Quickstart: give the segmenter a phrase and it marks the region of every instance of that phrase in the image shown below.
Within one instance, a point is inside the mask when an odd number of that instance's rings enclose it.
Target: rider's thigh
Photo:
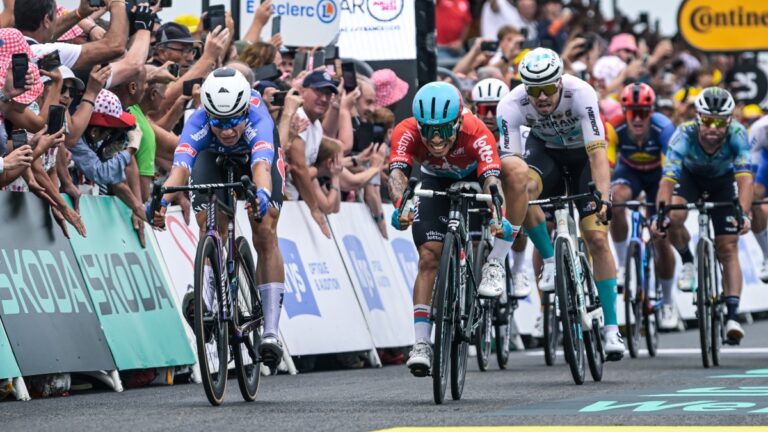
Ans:
[[[624,184],[614,184],[611,188],[611,201],[616,204],[620,204],[632,199],[632,189],[628,185]],[[620,210],[619,208],[614,210]]]
[[[254,247],[259,254],[269,252],[277,249],[277,225],[280,213],[278,209],[270,207],[260,223],[250,217],[250,224],[253,235],[253,241]]]
[[[518,156],[509,156],[501,159],[502,171],[502,176],[504,183],[505,189],[522,190],[527,187],[529,176],[529,168],[526,162]]]

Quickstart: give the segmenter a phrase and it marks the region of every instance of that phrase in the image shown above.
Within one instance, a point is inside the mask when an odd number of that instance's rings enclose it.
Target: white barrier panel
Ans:
[[[303,202],[285,202],[278,226],[279,246],[283,256],[286,280],[286,289],[280,325],[282,335],[291,355],[304,355],[371,350],[374,346],[358,301],[334,241],[323,236]],[[243,235],[250,239],[251,232],[247,214],[240,201],[237,216],[237,225]]]
[[[413,344],[414,336],[411,294],[412,285],[407,284],[402,273],[397,267],[396,259],[392,250],[385,242],[365,205],[357,203],[341,203],[341,209],[339,213],[331,215],[328,218],[336,243],[369,324],[375,346],[381,348],[407,346]]]
[[[173,290],[179,304],[188,290],[193,290],[194,282],[194,262],[199,236],[199,229],[195,218],[191,216],[189,226],[185,222],[180,207],[174,206],[168,208],[166,215],[166,231],[153,231],[163,257],[169,270],[171,281],[173,285]]]

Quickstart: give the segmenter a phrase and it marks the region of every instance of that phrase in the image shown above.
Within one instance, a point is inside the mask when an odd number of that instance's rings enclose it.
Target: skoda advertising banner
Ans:
[[[761,0],[731,0],[723,1],[701,0],[684,0],[678,11],[678,26],[681,34],[689,45],[704,52],[722,52],[761,51],[768,50],[768,2]]]
[[[17,364],[9,341],[1,321],[0,322],[0,379],[3,379],[17,377],[21,375],[21,373]]]
[[[0,318],[23,376],[59,372],[77,372],[116,369],[92,302],[71,247],[52,217],[48,206],[32,194],[0,191],[0,214],[5,222],[0,229]],[[9,351],[4,346],[4,335],[0,335],[0,376],[5,375],[9,366],[4,364]],[[70,232],[75,238],[80,236],[70,226]]]
[[[83,196],[80,202],[80,211],[90,236],[86,239],[73,235],[71,242],[91,297],[117,366],[121,370],[195,364],[195,358],[187,340],[169,283],[165,280],[158,255],[153,248],[153,243],[148,241],[146,249],[140,246],[137,236],[130,223],[130,210],[120,201],[113,197],[97,197]],[[145,226],[145,239],[152,235]]]
[[[273,15],[262,30],[261,40],[269,40],[271,36],[274,17],[280,17],[280,25],[279,30],[284,46],[311,47],[328,45],[335,39],[339,29],[340,15],[339,2],[335,0],[273,0]],[[252,22],[256,9],[260,5],[260,0],[241,0],[240,29],[241,35],[245,35]]]

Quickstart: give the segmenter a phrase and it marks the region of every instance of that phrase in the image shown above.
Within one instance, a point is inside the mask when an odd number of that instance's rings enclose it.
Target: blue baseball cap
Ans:
[[[331,88],[334,93],[338,93],[338,82],[332,79],[329,73],[324,71],[314,71],[305,77],[302,85],[306,88],[312,88],[316,89],[325,88]]]

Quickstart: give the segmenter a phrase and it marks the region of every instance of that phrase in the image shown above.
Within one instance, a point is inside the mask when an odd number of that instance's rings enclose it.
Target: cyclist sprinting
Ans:
[[[261,343],[258,348],[265,365],[275,369],[282,358],[282,346],[278,337],[278,327],[284,291],[284,271],[282,255],[278,247],[276,231],[283,195],[283,164],[278,142],[275,142],[274,123],[260,95],[252,89],[245,77],[238,71],[227,67],[214,70],[201,85],[201,96],[203,107],[194,112],[185,125],[175,152],[172,170],[164,185],[168,187],[185,185],[189,179],[192,184],[226,183],[225,169],[216,164],[217,155],[244,154],[249,162],[241,167],[236,177],[248,172],[257,188],[258,209],[248,208],[250,213],[257,214],[263,218],[260,224],[250,217],[254,246],[258,255],[257,280],[264,316],[264,326]],[[207,199],[199,194],[192,194],[192,205],[203,236],[205,231]],[[233,211],[226,206],[226,191],[217,192],[218,206],[221,210],[219,231],[226,240],[227,217],[231,217]],[[168,203],[174,200],[174,194],[167,194],[162,198],[160,211],[154,214],[155,226],[165,227],[165,214]],[[216,283],[212,280],[206,288],[205,303],[208,308],[212,307]],[[213,277],[212,269],[206,268],[206,281]],[[189,320],[193,315],[184,307],[185,316]]]
[[[500,100],[509,93],[509,88],[503,81],[493,78],[488,78],[478,82],[472,89],[472,100],[474,104],[474,111],[476,116],[481,119],[486,126],[493,134],[495,139],[499,143],[499,124],[497,120],[497,107]],[[532,292],[528,277],[523,267],[524,263],[526,240],[525,236],[518,236],[514,243],[513,251],[514,259],[511,269],[511,275],[505,275],[512,278],[512,293],[515,297],[522,298],[526,297]],[[502,179],[513,176],[505,176],[506,157],[502,162]],[[514,167],[520,165],[521,159],[508,161]],[[505,189],[509,195],[510,187],[504,183]],[[525,173],[527,177],[527,169]]]
[[[665,115],[654,112],[655,91],[645,83],[634,83],[626,86],[620,94],[620,101],[624,114],[613,122],[618,137],[617,148],[617,162],[612,178],[612,203],[619,204],[635,199],[644,191],[648,202],[655,203],[661,175],[662,157],[667,150],[668,142],[675,130],[673,123]],[[656,252],[656,269],[663,291],[662,319],[660,325],[662,329],[676,328],[678,324],[678,316],[674,306],[673,294],[675,263],[671,245],[667,239],[658,237],[654,241]],[[627,217],[625,208],[615,207],[610,227],[618,262],[618,284],[624,284],[624,266],[629,242]]]
[[[754,186],[754,200],[760,200],[766,197],[766,190],[768,187],[768,116],[764,116],[752,124],[748,131],[749,141],[752,151],[752,162],[755,173]],[[752,208],[753,223],[752,228],[755,238],[763,254],[763,262],[759,270],[759,277],[763,282],[768,283],[768,230],[766,220],[766,214],[758,204]]]
[[[453,183],[463,181],[480,182],[487,194],[492,183],[498,185],[501,191],[500,171],[501,167],[494,137],[485,125],[470,112],[464,109],[462,99],[458,89],[450,84],[441,82],[433,82],[422,87],[413,98],[413,117],[404,120],[395,127],[392,138],[392,148],[389,159],[390,167],[389,191],[398,208],[407,186],[411,168],[415,162],[421,164],[421,180],[424,188],[434,190],[448,190]],[[419,253],[418,272],[413,289],[415,338],[415,343],[407,364],[413,374],[420,377],[428,375],[431,367],[432,350],[430,345],[432,325],[430,318],[432,294],[447,226],[448,200],[436,198],[420,200],[414,212],[400,214],[397,208],[392,216],[392,226],[402,230],[413,224],[412,234]],[[501,294],[481,284],[477,292],[483,297],[494,297]],[[506,222],[501,230],[507,235],[511,235],[510,223]],[[470,225],[472,231],[481,229]]]
[[[520,76],[524,85],[516,87],[499,104],[498,113],[502,138],[502,155],[521,154],[522,146],[518,131],[520,126],[527,126],[531,128],[525,147],[525,161],[530,166],[528,187],[530,199],[563,195],[564,169],[568,171],[572,182],[569,186],[571,194],[588,193],[588,183],[593,180],[604,198],[609,197],[610,173],[606,150],[606,136],[599,114],[598,100],[595,90],[586,82],[563,72],[563,64],[558,54],[548,48],[535,48],[524,57],[520,65]],[[618,329],[616,311],[616,266],[608,244],[607,206],[602,206],[598,213],[588,199],[577,203],[579,213],[581,230],[594,263],[594,274],[605,318],[605,349],[608,361],[617,361],[623,357],[624,345]],[[555,269],[553,245],[546,228],[545,217],[541,209],[536,206],[529,208],[524,225],[526,231],[545,261],[539,286],[544,291],[554,291],[554,275]]]
[[[746,129],[732,118],[735,102],[729,91],[716,87],[710,87],[703,90],[694,101],[698,119],[681,124],[672,136],[664,165],[657,200],[675,204],[682,204],[696,201],[706,194],[705,201],[731,201],[737,194],[744,213],[744,225],[739,233],[732,208],[716,208],[711,211],[715,240],[716,254],[723,267],[723,283],[727,310],[726,323],[726,334],[731,343],[738,343],[744,336],[744,332],[737,320],[739,301],[742,288],[742,272],[739,264],[738,247],[738,236],[747,232],[750,227],[750,220],[747,215],[751,205],[753,183],[750,152]],[[696,285],[696,268],[693,255],[689,247],[690,235],[684,224],[688,211],[673,211],[663,224],[667,225],[670,241],[683,259],[683,270],[680,276],[680,288],[690,292]]]

